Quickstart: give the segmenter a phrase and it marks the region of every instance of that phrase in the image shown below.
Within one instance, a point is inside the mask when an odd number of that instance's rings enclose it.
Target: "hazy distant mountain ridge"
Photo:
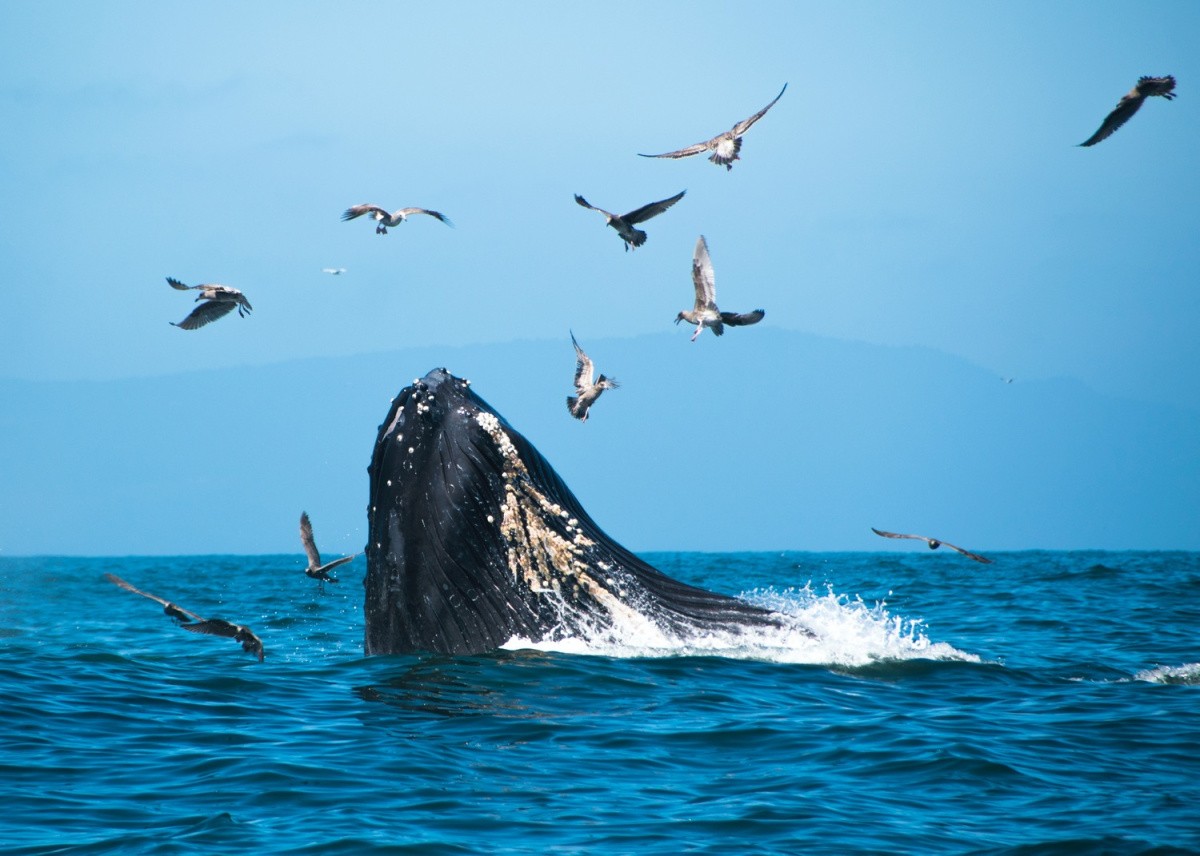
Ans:
[[[1005,381],[960,359],[927,349],[882,347],[763,327],[738,336],[689,342],[681,332],[625,339],[586,337],[588,352],[624,385],[598,403],[586,425],[569,417],[565,405],[575,361],[570,340],[526,341],[475,347],[402,349],[385,353],[100,382],[0,382],[0,468],[7,486],[0,496],[0,552],[7,554],[152,554],[300,552],[293,521],[302,508],[321,520],[322,545],[330,554],[360,550],[365,540],[366,467],[379,421],[398,390],[437,365],[472,380],[474,388],[545,454],[602,528],[635,550],[893,549],[870,533],[869,526],[934,533],[979,550],[1083,547],[1200,549],[1200,436],[1195,412],[1105,397],[1074,381]]]

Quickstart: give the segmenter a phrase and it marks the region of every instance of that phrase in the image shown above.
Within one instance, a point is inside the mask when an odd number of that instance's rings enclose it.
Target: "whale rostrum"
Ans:
[[[491,651],[514,639],[537,643],[577,637],[620,637],[632,632],[671,639],[706,631],[750,629],[777,625],[779,616],[745,601],[697,588],[664,575],[608,537],[589,516],[543,455],[470,388],[469,382],[438,368],[399,392],[380,427],[369,469],[370,486],[365,609],[365,650],[368,655],[425,652],[469,654]]]

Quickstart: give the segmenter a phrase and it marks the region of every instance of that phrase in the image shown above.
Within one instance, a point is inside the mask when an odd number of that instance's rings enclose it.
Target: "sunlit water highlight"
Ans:
[[[672,639],[650,632],[505,650],[479,657],[362,657],[361,558],[320,596],[298,556],[0,560],[0,799],[0,850],[7,853],[849,853],[1200,853],[1200,553],[1008,553],[984,569],[955,556],[915,552],[884,554],[653,554],[646,558],[670,575],[762,604],[786,616],[781,630]],[[104,582],[107,571],[199,613],[247,623],[263,638],[268,654],[261,665],[230,641],[182,632],[155,605]]]

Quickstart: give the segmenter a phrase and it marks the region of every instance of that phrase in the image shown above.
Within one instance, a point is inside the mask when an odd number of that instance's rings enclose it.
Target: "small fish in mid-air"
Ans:
[[[1089,147],[1109,137],[1133,116],[1140,108],[1147,97],[1158,96],[1171,100],[1177,96],[1173,93],[1176,83],[1174,76],[1169,75],[1161,77],[1141,76],[1132,90],[1122,97],[1116,106],[1105,119],[1099,129],[1087,140],[1078,146]]]
[[[893,533],[884,531],[871,527],[873,532],[882,537],[904,539],[911,539],[925,541],[931,549],[937,549],[942,546],[946,546],[975,561],[983,563],[992,563],[993,560],[967,550],[945,541],[921,535]]]
[[[709,160],[715,164],[726,167],[727,171],[731,170],[734,161],[740,159],[739,154],[743,136],[753,124],[763,117],[781,97],[787,87],[786,82],[779,94],[768,104],[758,112],[737,124],[731,129],[703,142],[675,151],[654,155],[638,154],[643,157],[679,159],[709,151],[713,152]]]
[[[695,301],[693,310],[679,312],[675,320],[676,325],[682,320],[698,326],[690,339],[693,343],[705,327],[709,327],[717,336],[723,335],[725,325],[734,326],[744,326],[758,323],[766,314],[761,308],[749,313],[720,312],[715,301],[715,278],[705,238],[701,234],[695,247],[693,261],[693,281],[695,293]]]
[[[206,619],[169,601],[138,589],[113,573],[105,573],[105,578],[121,588],[159,603],[164,607],[164,613],[173,619],[182,627],[191,632],[232,638],[241,643],[244,651],[254,654],[261,663],[265,657],[262,641],[248,628],[219,618]]]
[[[360,204],[349,208],[343,213],[341,219],[347,221],[369,214],[376,222],[376,234],[387,234],[388,227],[395,227],[406,221],[411,214],[423,214],[431,216],[449,226],[453,227],[453,223],[443,213],[418,207],[411,207],[403,208],[391,213],[378,206],[371,204]]]
[[[643,222],[665,211],[681,199],[687,191],[685,190],[669,198],[645,205],[623,215],[616,215],[590,204],[580,194],[575,194],[574,199],[580,206],[597,211],[606,217],[607,225],[615,229],[624,242],[625,251],[642,246],[647,238],[646,232],[633,228],[635,224]]]
[[[356,554],[344,557],[322,564],[320,554],[315,544],[311,523],[309,517],[306,512],[302,512],[300,519],[300,537],[308,562],[305,572],[308,577],[319,581],[321,591],[323,591],[324,583],[329,582],[337,583],[338,579],[329,575],[329,571],[343,564],[352,561]]]
[[[594,367],[592,361],[579,345],[571,331],[571,338],[576,354],[576,367],[574,377],[576,396],[567,396],[566,403],[571,415],[582,422],[587,422],[590,408],[595,402],[604,390],[619,388],[619,383],[613,378],[609,378],[602,374],[593,383]]]
[[[196,307],[182,322],[168,322],[175,326],[187,330],[197,329],[230,313],[236,308],[240,316],[244,317],[252,310],[252,306],[242,292],[235,288],[218,284],[205,284],[189,286],[171,277],[166,277],[167,283],[177,290],[201,290],[196,302],[207,301]]]

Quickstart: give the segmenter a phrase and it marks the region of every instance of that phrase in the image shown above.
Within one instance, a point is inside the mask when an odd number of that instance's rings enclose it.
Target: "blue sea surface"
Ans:
[[[320,593],[298,557],[0,558],[0,848],[6,853],[398,853],[431,854],[552,853],[815,853],[1160,854],[1200,852],[1200,554],[1161,552],[1020,552],[995,554],[992,566],[918,548],[900,553],[659,553],[645,557],[672,577],[770,605],[818,636],[764,630],[761,639],[608,638],[526,647],[520,641],[484,656],[362,656],[362,557],[340,569],[342,581]],[[109,584],[107,572],[200,614],[248,624],[263,640],[267,656],[261,664],[231,640],[183,632],[153,603]]]

